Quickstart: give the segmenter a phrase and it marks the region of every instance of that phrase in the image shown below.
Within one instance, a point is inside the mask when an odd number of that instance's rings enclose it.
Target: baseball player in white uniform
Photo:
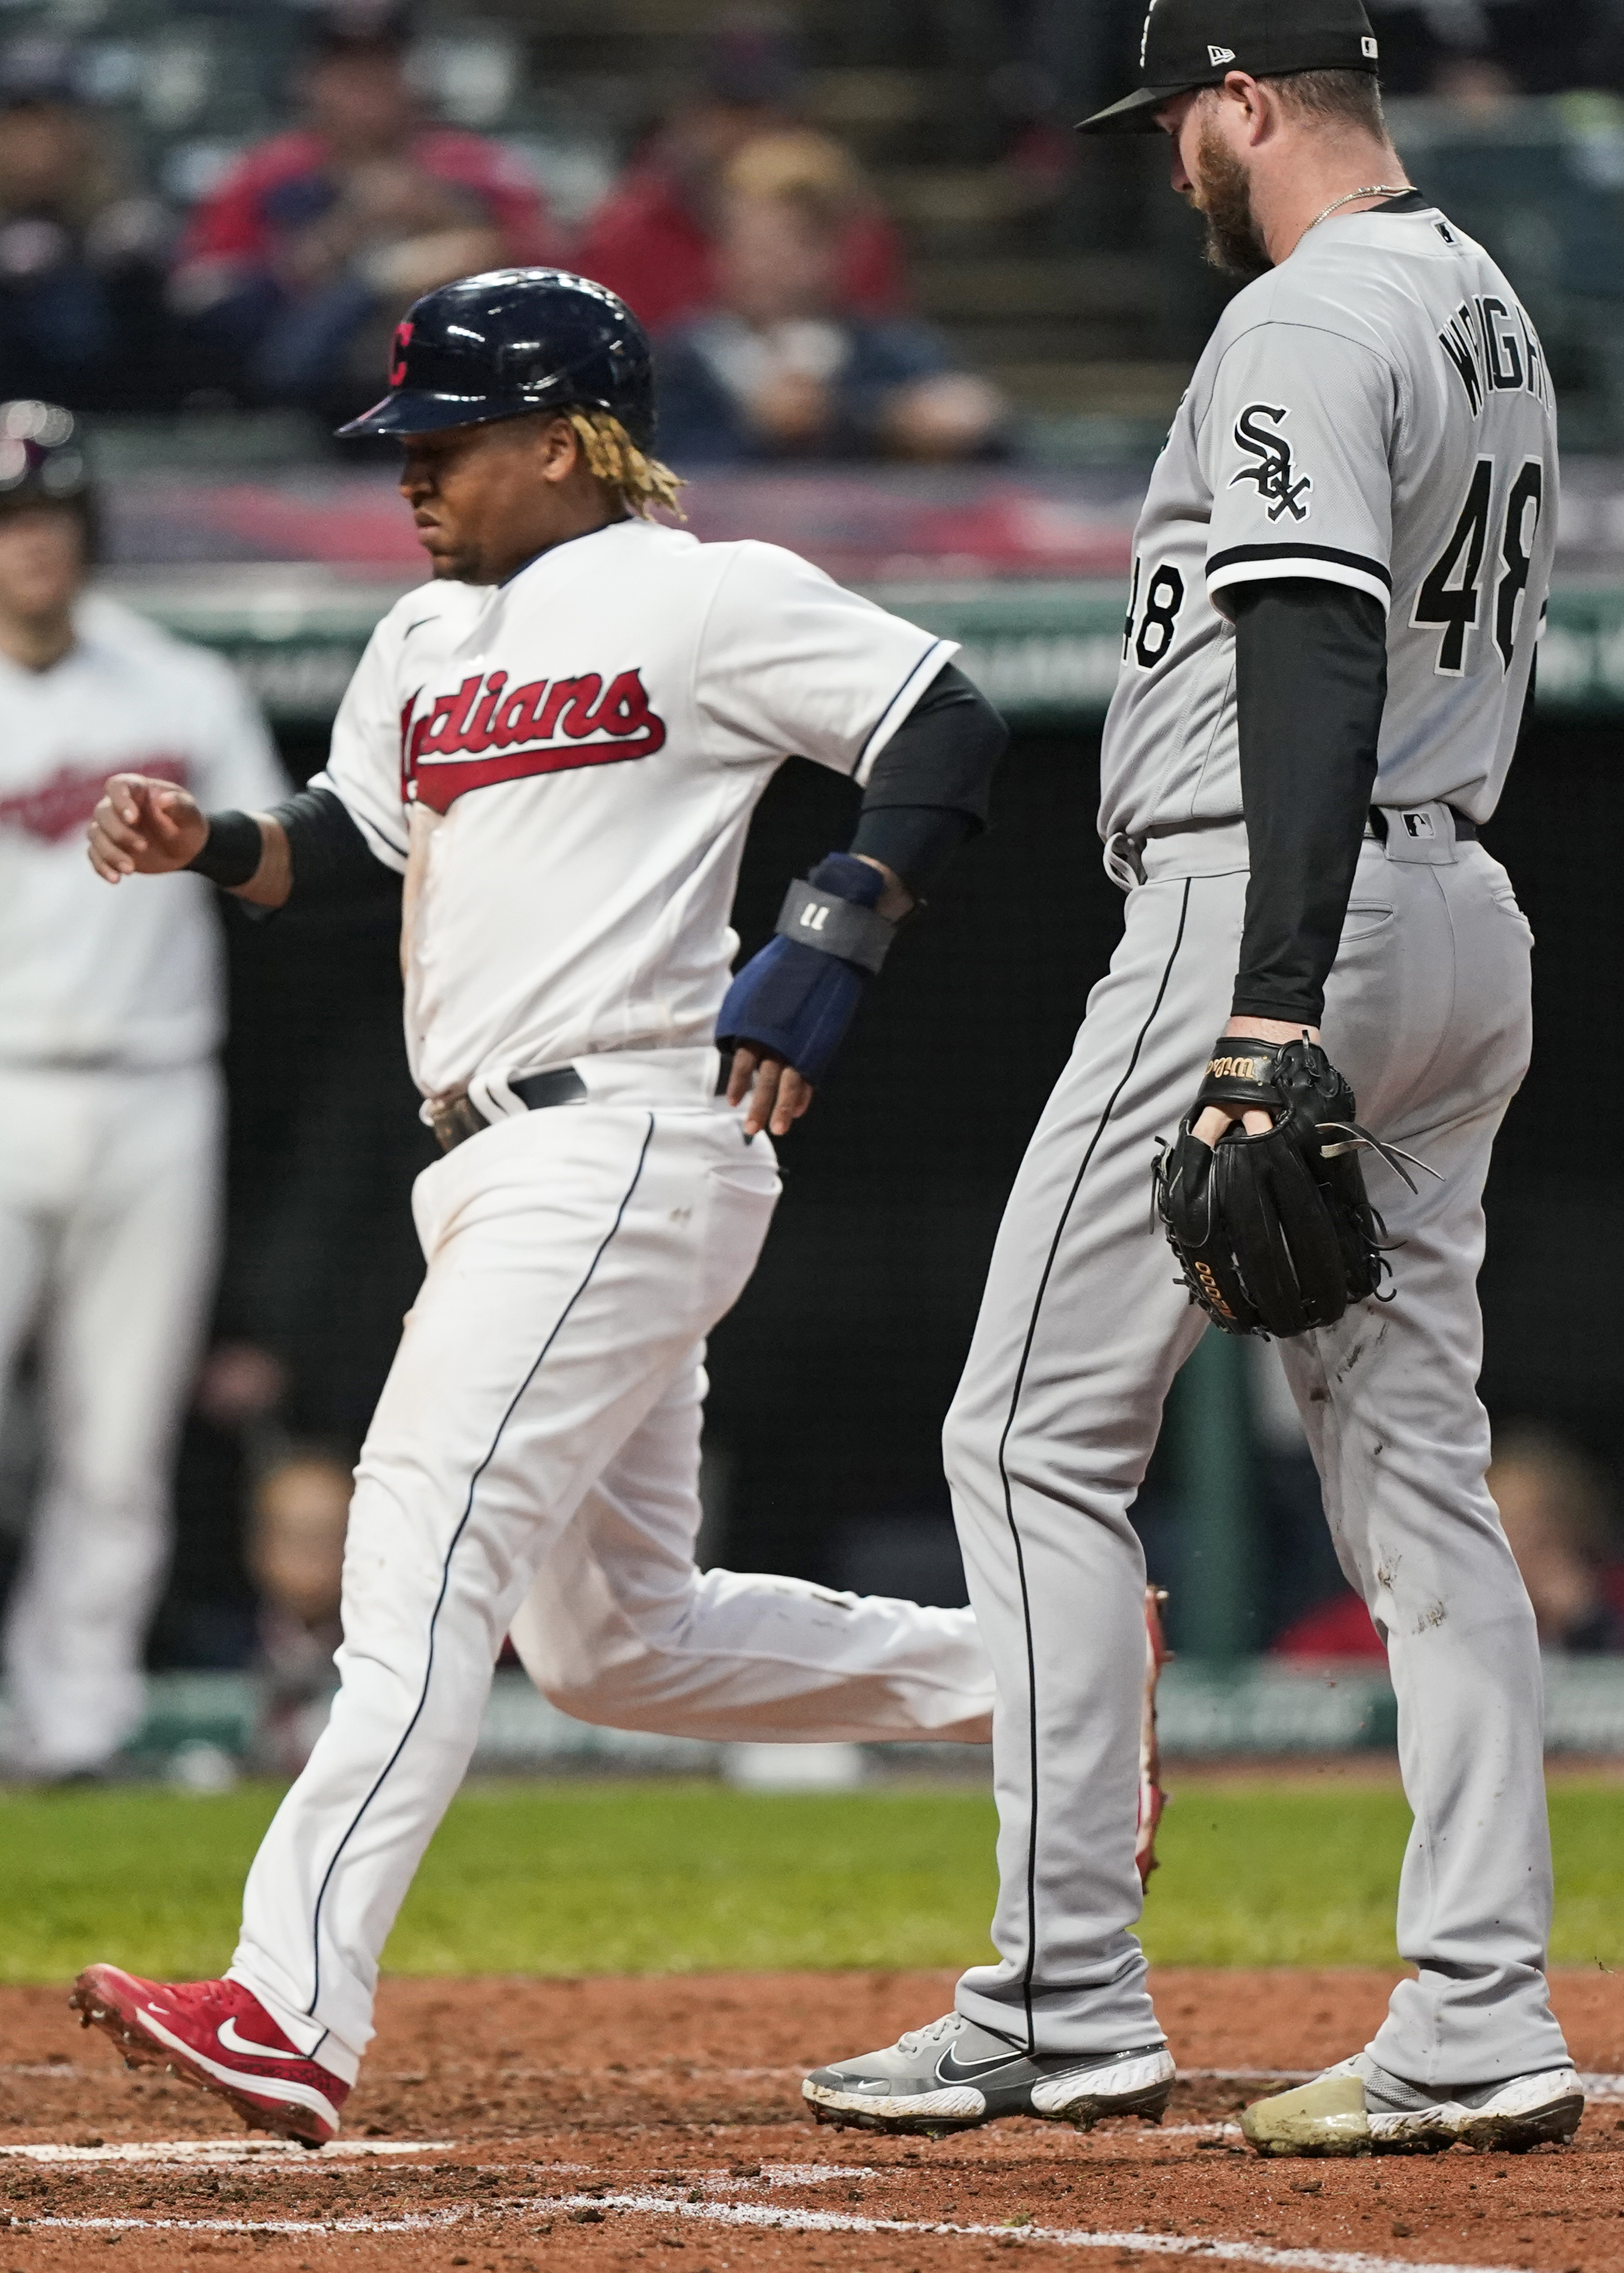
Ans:
[[[110,896],[85,867],[83,835],[109,769],[141,771],[215,799],[275,799],[287,787],[262,720],[223,662],[168,637],[109,600],[85,593],[94,508],[71,416],[54,404],[0,404],[0,1400],[30,1337],[37,1333],[46,1459],[42,1489],[4,1619],[8,1771],[48,1781],[102,1770],[140,1722],[145,1630],[168,1554],[170,1458],[213,1289],[219,1234],[221,1099],[214,1054],[224,1026],[220,937],[206,882]]]
[[[168,2060],[263,2126],[315,2142],[331,2136],[370,2036],[378,1955],[421,1855],[465,1771],[505,1634],[548,1696],[584,1719],[714,1738],[985,1740],[992,1679],[970,1615],[693,1566],[705,1337],[752,1270],[780,1189],[770,1142],[804,1108],[910,895],[979,822],[1004,730],[937,641],[764,544],[703,544],[638,510],[676,487],[655,459],[647,345],[629,311],[600,287],[549,270],[466,279],[420,301],[401,329],[389,394],[357,429],[406,438],[404,488],[439,581],[408,595],[378,627],[341,709],[326,773],[273,814],[214,814],[153,782],[113,780],[92,829],[92,859],[105,878],[194,865],[265,907],[341,896],[378,859],[405,874],[406,1042],[445,1157],[419,1179],[414,1205],[428,1270],[360,1459],[345,1557],[341,1683],[329,1724],[252,1865],[239,1948],[225,1981],[166,1986],[93,1966],[75,1999],[136,2058]],[[752,807],[788,753],[834,768],[865,788],[854,852],[834,855],[790,891],[775,939],[729,987],[730,901]],[[718,1016],[737,1050],[730,1099],[719,1093]]]
[[[1129,1519],[1172,1378],[1208,1323],[1186,1298],[1150,1205],[1155,1147],[1177,1137],[1212,1056],[1231,1065],[1321,1039],[1371,1129],[1430,1165],[1413,1192],[1383,1158],[1366,1153],[1371,1200],[1386,1218],[1392,1294],[1281,1343],[1343,1566],[1387,1638],[1412,1830],[1401,1880],[1397,1943],[1411,1967],[1372,2045],[1308,2085],[1248,2110],[1247,2137],[1271,2153],[1527,2144],[1571,2136],[1583,2105],[1542,1973],[1553,1894],[1542,1776],[1540,1677],[1532,1613],[1484,1482],[1489,1432],[1478,1396],[1482,1196],[1493,1136],[1530,1057],[1529,933],[1506,874],[1476,839],[1497,801],[1519,732],[1553,553],[1558,470],[1551,386],[1534,327],[1494,263],[1409,184],[1381,120],[1375,41],[1358,0],[1157,0],[1146,22],[1141,90],[1089,125],[1161,127],[1175,142],[1173,183],[1204,211],[1217,256],[1250,275],[1203,354],[1154,473],[1138,527],[1121,676],[1104,734],[1100,835],[1126,901],[1126,930],[1017,1176],[945,1444],[971,1596],[998,1674],[999,1962],[969,1970],[947,2019],[808,2078],[805,2095],[828,2119],[929,2132],[1018,2112],[1084,2121],[1113,2110],[1160,2117],[1174,2069],[1148,1992],[1131,1844],[1142,1557]],[[1207,1106],[1194,1135],[1226,1144],[1239,1107]]]

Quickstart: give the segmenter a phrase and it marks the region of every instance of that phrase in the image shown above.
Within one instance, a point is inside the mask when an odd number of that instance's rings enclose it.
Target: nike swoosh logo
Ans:
[[[257,2044],[240,2036],[237,2032],[234,2017],[228,2017],[217,2029],[217,2042],[229,2052],[252,2058],[273,2060],[300,2057],[296,2052],[280,2051],[262,2044]]]
[[[1001,2056],[971,2064],[960,2065],[950,2047],[939,2060],[936,2072],[939,2080],[947,2083],[971,2081],[1008,2067],[1021,2056],[1013,2050]]]

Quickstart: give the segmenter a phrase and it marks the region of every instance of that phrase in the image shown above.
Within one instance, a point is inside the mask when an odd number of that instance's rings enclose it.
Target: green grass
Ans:
[[[939,1790],[795,1797],[742,1794],[704,1783],[475,1785],[458,1800],[424,1862],[386,1954],[389,1970],[421,1974],[519,1970],[556,1974],[745,1968],[959,1966],[988,1954],[993,1810],[984,1795]],[[223,1797],[194,1798],[162,1790],[75,1792],[0,1798],[0,1980],[59,1981],[97,1956],[171,1979],[218,1972],[233,1947],[242,1876],[277,1799],[270,1787],[248,1786]],[[1142,1933],[1154,1961],[1207,1964],[1391,1964],[1392,1909],[1408,1814],[1396,1790],[1349,1782],[1208,1783],[1186,1778],[1167,1819]],[[1624,1786],[1571,1782],[1552,1790],[1559,1894],[1555,1962],[1624,1963]]]

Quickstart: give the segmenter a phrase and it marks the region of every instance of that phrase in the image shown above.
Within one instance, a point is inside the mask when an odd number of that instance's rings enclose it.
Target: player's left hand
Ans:
[[[1241,1121],[1246,1135],[1266,1135],[1273,1124],[1271,1114],[1262,1110],[1215,1103],[1205,1107],[1194,1124],[1191,1134],[1213,1149],[1236,1120]],[[1234,1038],[1283,1042],[1301,1039],[1318,1043],[1321,1029],[1296,1023],[1257,1017],[1231,1017],[1224,1028],[1221,1039]]]
[[[747,1140],[765,1129],[774,1136],[783,1136],[811,1106],[815,1088],[791,1065],[747,1042],[741,1042],[734,1051],[727,1093],[730,1105],[737,1106],[749,1099],[744,1127]]]
[[[169,781],[128,773],[111,776],[92,817],[88,835],[88,857],[98,875],[116,885],[127,874],[176,873],[200,851],[209,836],[209,821],[189,792]]]

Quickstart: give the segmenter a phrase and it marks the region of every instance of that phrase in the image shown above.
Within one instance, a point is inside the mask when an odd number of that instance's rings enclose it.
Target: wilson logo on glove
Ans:
[[[620,672],[605,686],[602,674],[527,682],[510,689],[505,671],[467,677],[454,692],[434,697],[426,711],[417,716],[418,696],[408,704],[401,721],[403,795],[441,814],[468,791],[528,776],[650,756],[666,742],[666,724],[653,709],[638,669]]]
[[[1380,1142],[1356,1122],[1354,1092],[1317,1044],[1255,1042],[1246,1055],[1214,1054],[1177,1139],[1163,1152],[1156,1171],[1156,1203],[1191,1299],[1228,1332],[1289,1338],[1336,1322],[1351,1303],[1378,1296],[1389,1268],[1383,1250],[1384,1226],[1366,1195],[1358,1152],[1373,1151],[1414,1189],[1404,1162],[1435,1173],[1397,1148]],[[1268,1111],[1273,1126],[1250,1136],[1237,1120],[1213,1147],[1194,1135],[1194,1123],[1210,1104]]]

